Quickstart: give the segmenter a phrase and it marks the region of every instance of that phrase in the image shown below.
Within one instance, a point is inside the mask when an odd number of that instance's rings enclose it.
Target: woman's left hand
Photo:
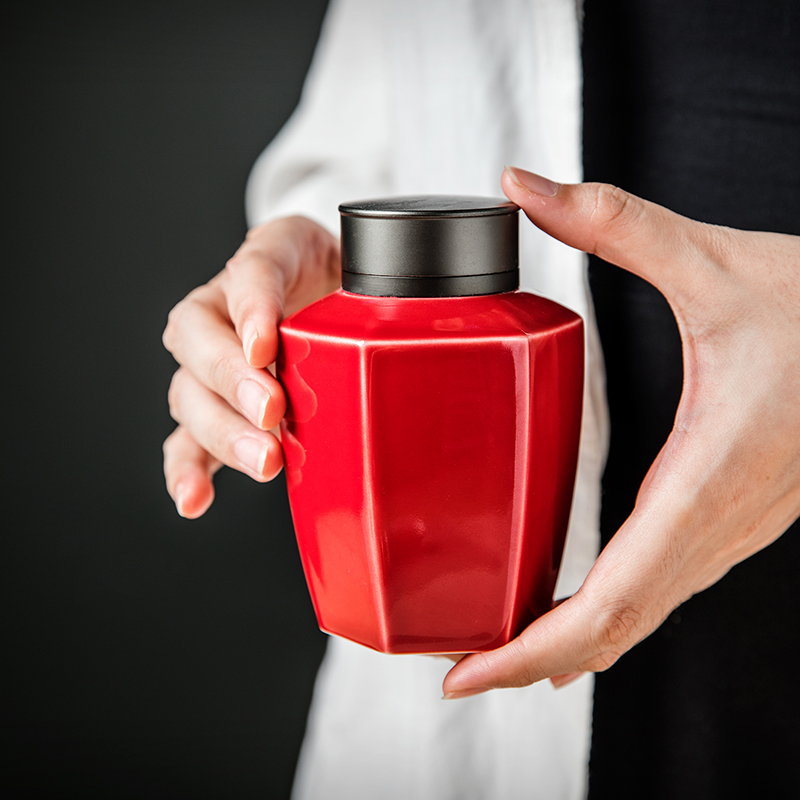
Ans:
[[[663,293],[675,314],[683,343],[684,387],[672,432],[642,484],[633,513],[602,552],[578,593],[529,626],[517,639],[494,651],[470,655],[453,667],[443,683],[446,697],[461,697],[494,688],[524,686],[549,677],[558,685],[583,672],[604,670],[658,627],[675,607],[722,578],[732,567],[776,540],[800,514],[800,237],[731,229],[695,222],[605,184],[558,185],[517,168],[503,173],[503,189],[540,229],[569,245],[594,254],[649,281]]]

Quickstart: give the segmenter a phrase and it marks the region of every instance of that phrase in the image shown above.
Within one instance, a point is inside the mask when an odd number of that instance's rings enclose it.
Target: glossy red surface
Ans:
[[[282,430],[290,502],[306,577],[321,628],[384,652],[462,652],[493,649],[510,640],[535,618],[550,609],[569,515],[579,439],[583,373],[583,331],[579,316],[543,298],[520,292],[465,298],[377,298],[346,293],[339,290],[282,322],[278,372],[290,402]]]

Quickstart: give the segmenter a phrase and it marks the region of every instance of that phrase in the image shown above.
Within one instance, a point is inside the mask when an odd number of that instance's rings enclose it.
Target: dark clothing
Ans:
[[[606,181],[695,219],[739,228],[800,234],[800,3],[793,0],[586,0],[584,28],[584,159],[586,180]],[[800,686],[793,657],[800,643],[800,592],[795,589],[800,561],[798,524],[776,543],[733,569],[719,583],[680,606],[656,632],[596,679],[589,800],[637,798],[727,798],[794,795],[798,790],[795,764],[800,747]],[[606,543],[631,512],[640,482],[669,433],[681,392],[682,366],[679,334],[667,302],[650,284],[593,257],[590,278],[606,362],[611,420],[611,448],[603,482],[602,535]]]

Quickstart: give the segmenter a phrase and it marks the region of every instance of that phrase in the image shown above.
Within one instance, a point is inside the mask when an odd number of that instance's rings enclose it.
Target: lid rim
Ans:
[[[397,197],[340,203],[338,210],[342,216],[378,219],[411,219],[415,218],[438,219],[450,219],[466,217],[495,216],[518,213],[519,207],[506,198],[465,195],[410,195]]]

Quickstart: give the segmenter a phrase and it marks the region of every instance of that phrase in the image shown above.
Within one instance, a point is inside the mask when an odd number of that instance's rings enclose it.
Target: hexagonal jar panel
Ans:
[[[338,291],[283,322],[278,370],[290,403],[282,429],[290,501],[302,562],[321,629],[389,653],[464,652],[491,649],[508,642],[536,617],[550,609],[567,525],[577,453],[582,398],[583,326],[577,315],[548,300],[521,292],[475,297],[426,299],[365,297]]]

